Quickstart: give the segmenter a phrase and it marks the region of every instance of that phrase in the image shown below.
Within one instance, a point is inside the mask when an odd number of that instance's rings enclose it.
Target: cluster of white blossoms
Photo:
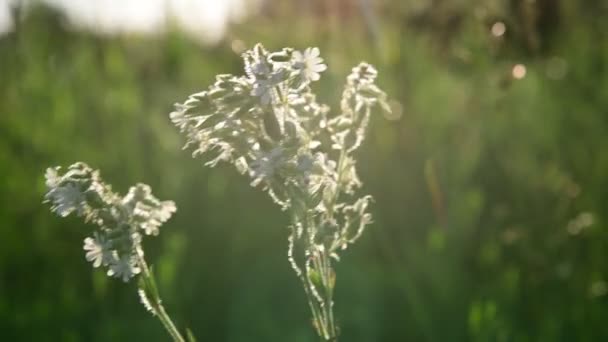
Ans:
[[[338,252],[357,240],[372,217],[367,211],[371,196],[358,196],[354,193],[362,184],[357,175],[356,162],[352,154],[363,142],[373,106],[389,111],[385,94],[375,83],[377,72],[370,64],[362,63],[355,67],[347,78],[338,113],[330,117],[328,106],[318,103],[311,89],[311,83],[320,79],[320,73],[327,70],[317,48],[309,48],[302,52],[289,48],[269,53],[260,43],[243,54],[245,74],[240,76],[226,74],[218,75],[215,83],[206,90],[192,95],[183,103],[176,105],[175,111],[170,114],[171,121],[186,135],[187,142],[185,148],[192,147],[194,156],[203,156],[208,166],[214,166],[221,161],[232,163],[240,173],[251,176],[251,186],[261,186],[285,210],[289,210],[292,218],[289,241],[289,259],[294,269],[303,282],[319,334],[328,340],[335,337],[336,332],[331,311],[333,290],[335,279],[330,259],[338,259]]]
[[[143,254],[141,244],[143,235],[158,235],[160,225],[169,219],[176,210],[175,204],[171,201],[160,201],[152,195],[150,187],[144,184],[135,184],[124,197],[113,192],[110,186],[104,183],[97,170],[92,169],[84,163],[75,163],[69,167],[65,173],[61,175],[59,167],[46,169],[46,184],[48,191],[45,196],[45,202],[51,203],[51,210],[62,217],[75,213],[86,221],[95,224],[99,228],[83,241],[86,259],[92,263],[94,267],[107,266],[107,275],[119,278],[126,282],[141,271]]]

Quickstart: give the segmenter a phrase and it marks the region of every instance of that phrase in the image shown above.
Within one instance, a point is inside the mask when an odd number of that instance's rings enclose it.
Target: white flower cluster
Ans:
[[[369,216],[359,209],[367,207],[370,197],[362,197],[350,205],[337,200],[340,194],[351,195],[361,184],[356,172],[356,163],[351,153],[362,144],[370,117],[371,108],[377,104],[387,111],[386,96],[374,83],[377,73],[371,65],[361,62],[348,77],[341,104],[341,113],[333,118],[328,118],[329,108],[316,102],[309,83],[319,79],[319,72],[326,70],[317,48],[309,48],[302,52],[287,48],[272,54],[259,45],[244,53],[245,76],[218,75],[215,84],[205,91],[191,95],[185,103],[176,105],[176,110],[170,114],[171,120],[187,137],[186,147],[193,147],[195,156],[202,155],[208,160],[207,165],[214,166],[220,161],[232,162],[241,173],[250,175],[253,187],[261,184],[284,209],[292,208],[297,211],[298,221],[305,215],[300,209],[311,210],[320,227],[336,219],[334,213],[340,213],[342,222],[332,245],[327,247],[334,251],[339,245],[343,247],[356,236],[361,226],[370,222]],[[364,215],[355,221],[352,213]]]
[[[187,137],[186,147],[194,148],[193,156],[201,155],[207,160],[206,165],[214,166],[220,161],[232,163],[243,174],[250,175],[252,186],[262,186],[284,210],[289,210],[292,218],[289,258],[296,272],[303,280],[306,292],[318,302],[313,305],[321,312],[332,306],[331,298],[323,295],[333,290],[330,258],[338,259],[337,252],[355,241],[372,220],[367,210],[371,196],[356,197],[355,192],[361,185],[352,153],[359,147],[364,139],[372,108],[379,104],[381,109],[389,111],[385,93],[374,84],[378,72],[370,65],[364,62],[354,68],[347,79],[338,114],[330,118],[328,107],[317,102],[311,90],[311,82],[319,80],[321,72],[327,70],[317,48],[309,48],[302,52],[287,48],[277,52],[269,52],[259,44],[243,54],[245,75],[218,75],[215,83],[207,90],[192,95],[169,115],[172,121]],[[315,321],[321,335],[325,337],[333,335],[328,311],[315,316]]]
[[[92,169],[84,163],[75,163],[62,175],[59,167],[46,169],[46,184],[48,191],[44,201],[51,203],[51,210],[63,217],[73,213],[98,226],[92,237],[87,237],[84,241],[85,258],[93,263],[93,267],[108,266],[108,276],[120,278],[126,282],[141,271],[139,257],[143,256],[141,245],[142,235],[158,235],[160,225],[169,219],[176,210],[175,204],[171,201],[160,201],[152,195],[150,187],[144,184],[135,184],[123,198],[113,192],[110,186],[105,184],[99,175],[99,171]]]

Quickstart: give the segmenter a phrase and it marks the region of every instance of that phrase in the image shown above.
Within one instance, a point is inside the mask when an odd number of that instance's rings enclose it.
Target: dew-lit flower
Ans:
[[[58,170],[55,168],[47,168],[45,175],[45,183],[48,188],[53,188],[57,187],[60,183],[61,182],[61,178],[58,173]]]
[[[316,81],[320,79],[319,73],[325,71],[328,67],[323,63],[323,59],[320,57],[320,53],[319,48],[316,47],[312,48],[307,48],[303,53],[299,51],[293,51],[294,69],[300,72],[300,73],[304,81]]]
[[[276,147],[271,150],[267,152],[257,152],[257,156],[250,164],[250,170],[252,178],[255,178],[251,185],[255,186],[261,182],[261,181],[271,179],[275,174],[277,170],[282,164],[283,154],[284,150],[280,147]]]
[[[137,203],[133,213],[136,218],[141,219],[140,228],[143,229],[146,235],[158,235],[160,225],[169,219],[176,210],[175,204],[171,201],[165,201],[156,206],[147,205],[143,203]]]
[[[351,85],[357,85],[361,83],[368,84],[374,82],[377,76],[377,70],[371,65],[367,63],[363,62],[353,68],[351,74],[347,78],[347,82]]]
[[[338,260],[338,252],[357,240],[371,220],[371,216],[367,211],[371,196],[359,196],[356,192],[362,184],[356,173],[356,164],[353,154],[363,141],[373,108],[390,111],[386,95],[376,84],[377,71],[370,64],[362,63],[355,67],[347,78],[338,113],[330,118],[328,106],[317,102],[309,83],[320,79],[320,73],[328,69],[316,48],[308,48],[302,52],[287,48],[277,52],[268,52],[259,44],[243,53],[245,75],[227,80],[233,83],[245,82],[245,86],[231,87],[214,83],[208,90],[191,95],[183,104],[177,104],[170,116],[173,122],[187,138],[186,147],[193,147],[194,155],[213,160],[204,164],[214,166],[219,159],[233,164],[239,172],[250,176],[252,186],[263,184],[262,188],[284,210],[289,210],[291,220],[287,258],[304,285],[311,307],[321,315],[315,323],[327,341],[336,335],[327,324],[331,320],[325,307],[332,307],[331,295],[336,280],[330,260]],[[147,223],[142,229],[148,234],[156,232],[152,212],[147,206],[138,205],[135,209],[135,218],[141,216]],[[319,294],[329,292],[329,298]],[[236,125],[226,124],[229,120]]]
[[[131,255],[124,255],[119,258],[114,258],[110,264],[107,274],[112,277],[121,278],[124,282],[128,282],[131,278],[140,273],[141,270]]]
[[[140,278],[139,287],[140,298],[144,307],[154,315],[161,313],[169,320],[162,307],[160,299],[154,285],[154,280],[145,260],[142,243],[143,231],[148,235],[157,235],[161,224],[168,220],[177,209],[172,201],[161,201],[152,195],[151,189],[148,185],[139,183],[132,187],[124,197],[112,191],[111,187],[103,182],[98,171],[92,169],[83,162],[72,164],[62,176],[59,167],[47,169],[45,174],[48,191],[43,202],[50,202],[52,211],[61,216],[66,216],[74,212],[86,222],[98,226],[92,236],[84,239],[85,258],[96,268],[103,266],[107,267],[106,274],[126,282],[144,271]],[[180,341],[184,340],[179,333],[167,327],[172,336],[180,336]],[[153,300],[154,306],[147,296],[149,293]]]
[[[251,95],[259,97],[262,104],[265,105],[269,104],[272,100],[273,94],[273,87],[276,85],[269,80],[256,80],[254,84],[254,88],[251,92]]]
[[[271,72],[271,68],[267,61],[262,60],[258,60],[251,64],[250,69],[251,73],[253,76],[257,76],[268,77]]]
[[[51,189],[46,196],[46,200],[52,203],[51,210],[61,217],[65,217],[67,216],[76,210],[80,210],[84,198],[78,186],[72,183],[67,183],[67,184]]]
[[[175,202],[169,201],[161,201],[152,195],[151,188],[147,185],[140,183],[130,189],[127,195],[123,198],[122,202],[131,212],[134,220],[136,228],[143,230],[148,235],[158,235],[160,226],[169,219],[176,210]]]
[[[93,238],[89,237],[85,238],[83,248],[86,252],[85,256],[86,260],[93,263],[93,267],[97,268],[103,264],[104,266],[109,264],[112,259],[112,255],[110,249],[110,243],[101,235],[96,232]]]
[[[283,76],[279,73],[275,73],[266,78],[256,78],[253,84],[253,88],[250,95],[260,97],[260,100],[263,105],[268,105],[273,101],[274,95],[274,89],[278,84],[282,82]]]
[[[48,168],[45,175],[48,191],[45,197],[45,202],[51,202],[51,210],[60,216],[66,216],[74,212],[80,217],[84,218],[85,222],[94,224],[98,226],[91,237],[85,238],[83,247],[86,260],[92,263],[93,267],[108,266],[108,275],[120,278],[126,281],[140,272],[136,251],[142,251],[142,235],[158,235],[160,226],[169,219],[176,210],[175,204],[171,201],[161,201],[153,196],[151,188],[147,185],[141,183],[131,187],[127,195],[123,196],[113,192],[110,186],[104,183],[100,176],[98,171],[92,169],[83,163],[74,163],[62,176],[59,172],[61,168]]]

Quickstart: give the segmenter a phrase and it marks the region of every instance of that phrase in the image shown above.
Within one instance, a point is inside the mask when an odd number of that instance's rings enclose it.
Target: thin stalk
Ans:
[[[292,260],[294,264],[294,270],[301,281],[304,290],[306,295],[309,306],[313,316],[313,320],[317,333],[321,336],[325,336],[326,332],[322,322],[321,314],[319,309],[316,304],[316,300],[310,291],[308,283],[307,275],[302,272],[302,267],[298,266],[294,254],[295,254],[292,250]],[[297,232],[296,230],[297,220],[294,215],[292,228],[292,236],[297,239]]]
[[[324,318],[323,322],[326,328],[327,334],[325,337],[326,341],[337,341],[337,334],[334,321],[333,308],[333,294],[330,277],[331,271],[331,266],[328,261],[326,251],[321,251],[318,255],[313,258],[314,265],[321,277],[321,281],[324,288],[323,293],[324,297],[322,306]]]
[[[335,193],[331,199],[330,203],[327,208],[328,212],[327,213],[327,217],[331,219],[333,218],[335,204],[339,196],[341,190],[340,185],[342,181],[342,176],[344,165],[346,158],[346,150],[344,147],[341,151],[337,167],[338,176],[337,174],[337,182],[336,180],[337,185]]]
[[[322,260],[321,261],[323,265],[324,269],[325,290],[326,302],[328,317],[328,323],[330,334],[333,338],[337,337],[336,326],[335,328],[333,309],[333,286],[331,278],[332,276],[331,274],[332,270],[331,265],[331,261],[328,255],[328,251],[324,250],[321,256]]]
[[[328,251],[323,251],[318,255],[310,255],[313,262],[313,269],[320,275],[323,288],[323,299],[314,296],[311,287],[315,286],[308,277],[308,271],[305,275],[302,271],[298,275],[302,282],[318,333],[324,342],[330,341],[334,342],[337,341],[337,336],[333,312],[333,290],[330,285],[331,269],[331,265],[327,255]],[[342,148],[338,164],[338,186],[329,206],[328,207],[328,217],[332,218],[334,206],[340,192],[340,186],[344,165],[346,158],[346,149]],[[280,86],[276,86],[274,90],[279,96],[284,112],[279,114],[283,115],[283,118],[277,118],[282,131],[286,113],[289,109],[289,105],[286,94]],[[305,231],[310,239],[307,244],[314,245],[313,237],[315,233],[315,222],[307,207]],[[295,237],[295,231],[293,233]]]
[[[151,291],[154,298],[151,298],[155,316],[159,319],[164,327],[175,342],[186,342],[165,310],[160,297],[155,291]],[[142,270],[142,274],[141,275],[148,289],[155,288],[152,274],[143,256],[143,251],[138,246],[137,251],[138,262]]]
[[[315,304],[319,306],[318,310],[320,311],[319,316],[318,323],[322,328],[323,336],[326,340],[330,338],[331,332],[328,327],[327,320],[326,306],[318,302],[323,300],[319,296],[318,289],[316,293],[319,298],[312,296],[312,293],[310,293]],[[306,216],[306,229],[309,233],[308,240],[310,245],[314,245],[313,236],[315,229],[314,219],[311,213],[307,211]],[[312,260],[313,264],[313,270],[317,271],[322,278],[322,271],[319,267],[317,258],[314,253],[309,256]],[[308,283],[312,286],[316,286],[309,280]]]
[[[313,319],[315,323],[315,327],[318,333],[323,337],[327,335],[328,333],[326,330],[324,323],[322,319],[322,315],[319,309],[316,304],[316,299],[312,295],[309,289],[305,277],[302,273],[299,278],[301,279],[307,298],[309,305],[313,315]]]

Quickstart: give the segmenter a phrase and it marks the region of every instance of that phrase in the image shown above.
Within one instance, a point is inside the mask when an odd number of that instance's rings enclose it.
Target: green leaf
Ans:
[[[186,328],[186,334],[187,342],[196,342],[196,339],[194,335],[190,329],[188,328]]]
[[[308,277],[312,284],[317,288],[324,288],[323,284],[322,283],[321,276],[317,270],[311,268],[308,273]]]

